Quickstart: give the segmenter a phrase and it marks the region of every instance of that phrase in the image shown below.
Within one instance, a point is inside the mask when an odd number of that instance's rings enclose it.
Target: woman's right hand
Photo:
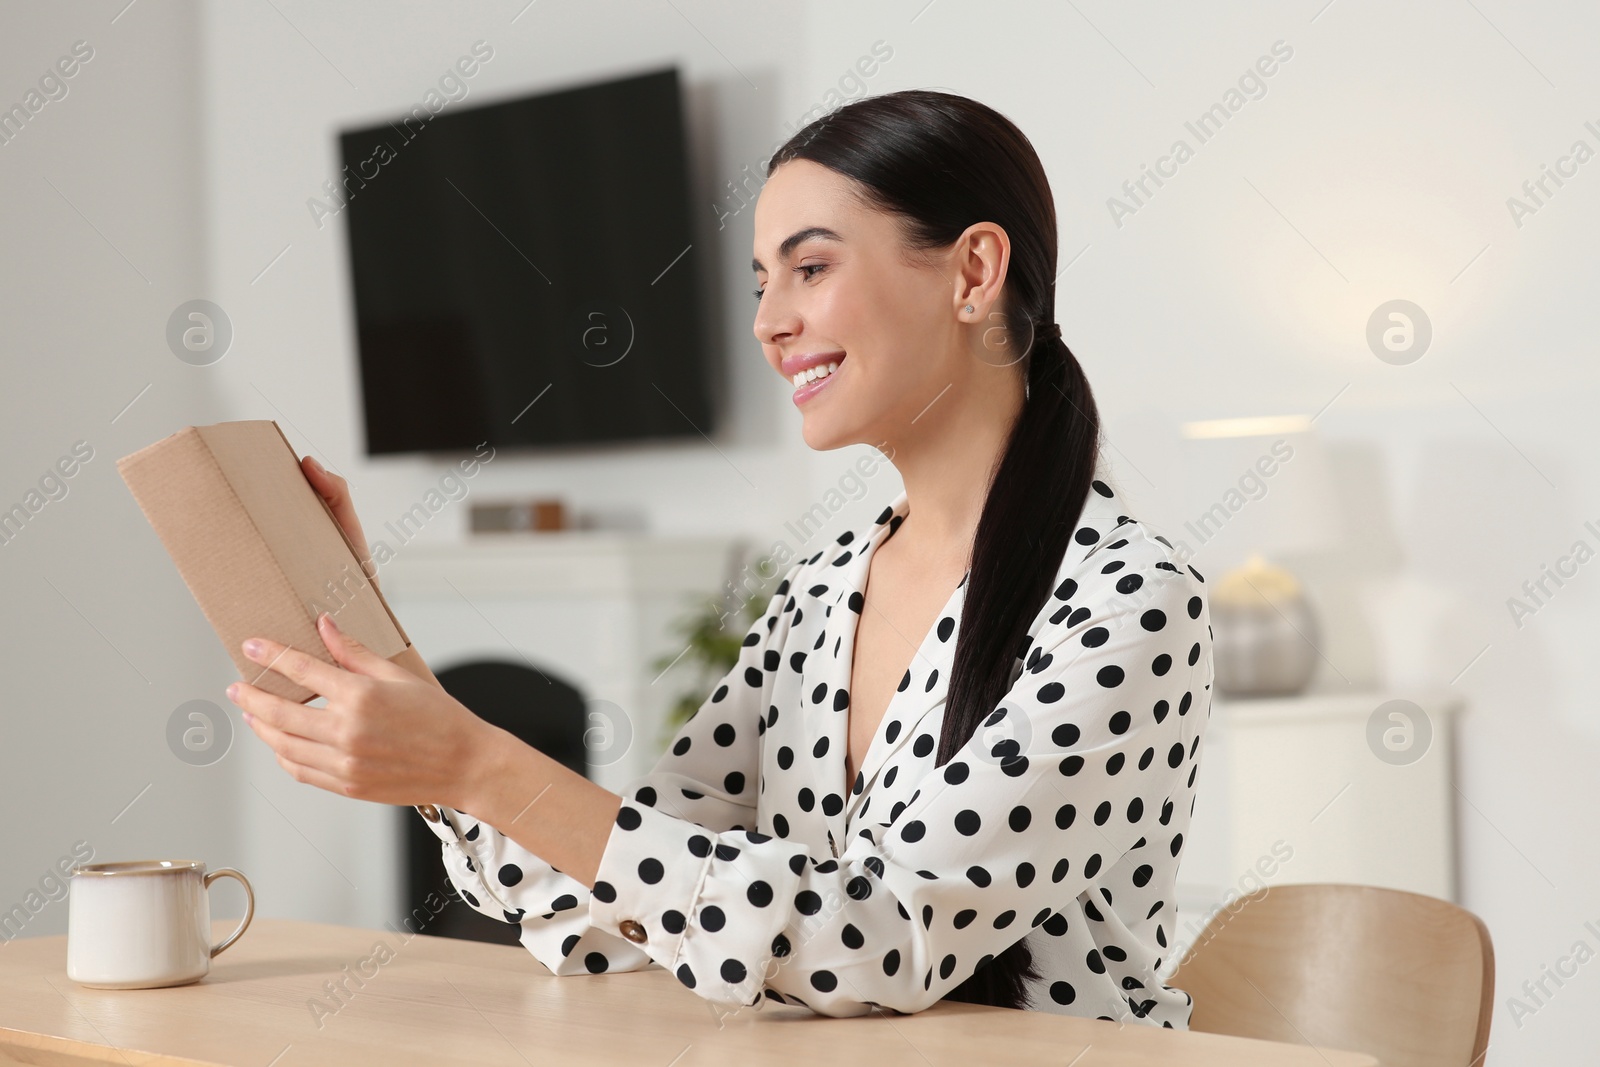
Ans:
[[[328,471],[312,456],[308,455],[301,460],[301,468],[308,481],[326,503],[356,551],[365,576],[376,584],[376,570],[372,563],[370,549],[351,499],[346,479]]]

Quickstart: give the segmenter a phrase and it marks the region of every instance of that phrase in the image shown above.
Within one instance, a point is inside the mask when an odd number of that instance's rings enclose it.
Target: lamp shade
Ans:
[[[1185,424],[1183,445],[1185,480],[1179,496],[1186,502],[1178,534],[1197,557],[1205,559],[1212,568],[1236,566],[1257,552],[1270,560],[1280,555],[1325,552],[1341,541],[1343,530],[1329,458],[1310,420],[1301,415],[1220,420]]]

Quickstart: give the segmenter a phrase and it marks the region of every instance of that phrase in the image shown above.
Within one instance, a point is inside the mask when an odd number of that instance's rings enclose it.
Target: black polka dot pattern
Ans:
[[[603,974],[660,964],[697,996],[728,1006],[761,1006],[771,1000],[834,1016],[864,1015],[878,1006],[909,1013],[931,1006],[1021,937],[1043,977],[1028,986],[1032,1009],[1185,1029],[1192,1001],[1158,974],[1176,939],[1174,887],[1193,802],[1213,675],[1205,579],[1168,544],[1131,517],[1101,472],[1089,494],[1043,604],[1016,653],[1010,689],[963,749],[935,767],[948,680],[960,634],[964,576],[918,646],[854,775],[846,780],[851,650],[873,552],[906,517],[904,493],[869,523],[793,560],[741,647],[738,661],[671,741],[651,772],[625,790],[592,889],[563,874],[489,826],[450,808],[436,825],[452,882],[475,910],[522,927],[522,944],[556,974]]]

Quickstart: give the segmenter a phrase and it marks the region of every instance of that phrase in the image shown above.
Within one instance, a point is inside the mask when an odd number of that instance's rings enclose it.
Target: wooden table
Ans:
[[[66,937],[22,938],[0,945],[0,1067],[85,1067],[102,1064],[285,1067],[364,1064],[505,1067],[566,1063],[667,1067],[828,1062],[923,1066],[980,1062],[1116,1067],[1183,1065],[1231,1067],[1376,1067],[1378,1061],[1363,1054],[948,1002],[914,1015],[832,1019],[773,1002],[718,1018],[711,1006],[658,967],[614,974],[555,977],[523,948],[453,939],[259,917],[241,940],[213,961],[208,977],[185,986],[143,990],[103,990],[81,987],[65,976]],[[323,983],[345,978],[350,996],[330,998]],[[216,921],[213,940],[226,936],[236,920]]]

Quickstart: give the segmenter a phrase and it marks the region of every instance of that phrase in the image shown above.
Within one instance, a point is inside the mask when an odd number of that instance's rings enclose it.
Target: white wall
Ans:
[[[96,859],[199,858],[214,867],[241,862],[235,798],[238,753],[203,767],[180,762],[167,744],[168,721],[180,704],[202,698],[220,704],[230,672],[207,625],[115,470],[115,460],[187,423],[226,417],[213,399],[205,372],[176,359],[165,343],[166,319],[177,305],[200,294],[203,250],[197,18],[192,3],[141,4],[113,23],[120,5],[16,5],[0,17],[0,102],[16,104],[78,40],[93,54],[0,152],[0,345],[1,507],[18,504],[80,439],[91,457],[0,551],[0,657],[5,677],[0,749],[0,800],[13,816],[0,822],[0,910],[27,909],[26,935],[64,934],[68,907],[40,883],[60,860],[70,869],[75,843],[85,841]],[[216,894],[217,917],[242,914],[242,893],[231,885]]]
[[[1518,228],[1505,201],[1580,138],[1600,150],[1595,75],[1586,53],[1600,20],[1575,4],[1309,2],[1236,5],[820,3],[781,9],[729,3],[480,5],[205,5],[198,29],[186,9],[139,4],[120,19],[12,14],[0,42],[13,95],[77,36],[106,42],[71,91],[0,155],[8,333],[2,499],[18,496],[72,438],[101,434],[106,459],[186,422],[269,417],[354,481],[369,525],[407,509],[443,470],[429,461],[362,459],[346,263],[338,221],[318,231],[305,203],[335,171],[334,130],[407,108],[472,41],[489,40],[496,56],[471,83],[474,103],[675,61],[683,65],[701,145],[693,180],[707,198],[765,153],[880,38],[895,52],[867,88],[946,87],[997,106],[1033,137],[1055,186],[1062,242],[1057,317],[1095,386],[1122,485],[1140,514],[1174,532],[1239,474],[1206,467],[1174,428],[1187,419],[1324,411],[1316,422],[1337,471],[1346,543],[1297,564],[1328,621],[1319,690],[1430,681],[1465,693],[1457,776],[1462,902],[1485,919],[1496,940],[1495,1064],[1577,1063],[1600,992],[1594,968],[1583,968],[1519,1026],[1506,1000],[1588,934],[1600,862],[1587,845],[1596,811],[1596,578],[1586,566],[1519,629],[1505,601],[1583,538],[1600,505],[1590,445],[1600,162],[1589,162]],[[224,861],[232,846],[178,814],[187,787],[235,803],[273,913],[372,923],[361,882],[362,844],[341,835],[343,803],[290,782],[247,736],[239,760],[180,775],[156,730],[181,699],[220,691],[227,667],[109,467],[90,464],[68,500],[44,509],[31,542],[0,550],[15,704],[25,744],[4,749],[8,799],[55,799],[76,779],[88,798],[8,828],[3,899],[18,898],[45,863],[154,777],[157,784],[117,825],[118,850],[183,849]],[[660,531],[738,530],[763,542],[837,477],[848,457],[804,450],[795,413],[749,335],[747,210],[719,231],[708,205],[693,256],[720,302],[732,411],[717,450],[695,443],[496,462],[473,486],[475,494],[553,492],[581,507],[639,506]],[[1119,227],[1106,202],[1159,156],[1277,40],[1294,50],[1254,98]],[[228,358],[197,373],[165,353],[159,327],[174,304],[195,294],[221,303],[238,331]],[[1397,296],[1421,304],[1435,327],[1431,350],[1409,367],[1380,363],[1363,341],[1368,314]],[[1209,578],[1234,564],[1274,505],[1269,493],[1195,560]],[[38,577],[42,571],[153,681],[148,687]],[[147,286],[46,184],[51,178],[153,281]],[[95,429],[147,380],[157,384],[116,426]],[[896,491],[887,479],[841,521],[856,521]],[[465,513],[446,512],[428,536],[459,537]],[[1396,662],[1397,639],[1419,650]]]

